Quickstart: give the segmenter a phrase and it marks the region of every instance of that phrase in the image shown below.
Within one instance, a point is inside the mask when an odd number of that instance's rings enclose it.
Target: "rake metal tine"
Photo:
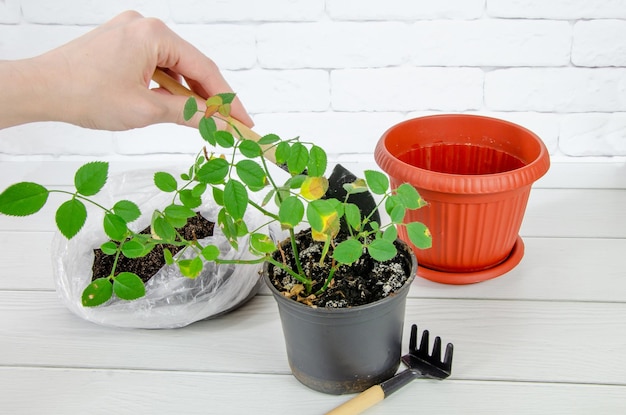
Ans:
[[[412,352],[416,350],[417,342],[417,331],[418,329],[417,325],[413,324],[411,328],[411,333],[409,346],[409,350]]]
[[[435,339],[432,351],[432,359],[437,362],[441,362],[441,339],[438,335]]]
[[[429,332],[428,330],[424,330],[422,334],[419,350],[418,351],[426,356],[428,355],[429,347]]]
[[[451,368],[452,364],[453,354],[454,347],[452,343],[448,343],[447,345],[443,363],[444,363],[446,370],[451,373]]]

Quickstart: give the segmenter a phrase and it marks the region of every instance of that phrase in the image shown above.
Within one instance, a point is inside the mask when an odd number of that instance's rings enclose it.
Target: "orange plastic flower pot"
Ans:
[[[496,277],[507,272],[519,263],[524,253],[524,245],[518,234],[521,226],[532,184],[547,172],[550,162],[548,151],[538,136],[523,127],[503,120],[482,116],[454,114],[420,117],[397,124],[385,132],[375,148],[375,161],[389,175],[393,188],[405,182],[413,185],[429,204],[424,208],[408,212],[404,221],[420,221],[429,226],[433,239],[432,249],[422,250],[413,247],[419,263],[418,275],[434,281],[452,284],[474,283]],[[400,238],[410,243],[403,227],[399,227]]]

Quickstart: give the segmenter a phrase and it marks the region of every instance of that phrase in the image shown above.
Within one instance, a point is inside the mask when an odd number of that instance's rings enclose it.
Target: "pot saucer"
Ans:
[[[500,276],[511,270],[519,264],[524,254],[524,244],[522,238],[518,236],[511,252],[506,260],[495,266],[484,270],[468,272],[451,272],[434,270],[420,265],[418,268],[417,275],[423,278],[440,283],[457,285],[477,283]]]

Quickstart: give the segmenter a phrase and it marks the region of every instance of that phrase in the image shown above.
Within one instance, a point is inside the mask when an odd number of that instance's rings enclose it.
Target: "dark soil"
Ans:
[[[331,308],[342,308],[367,304],[381,299],[392,294],[401,288],[410,276],[411,268],[411,257],[397,241],[398,254],[393,259],[383,262],[375,261],[366,253],[356,262],[350,266],[342,266],[337,270],[329,287],[323,294],[308,296],[303,292],[301,283],[278,267],[269,266],[269,276],[274,286],[286,296],[311,306]],[[310,230],[306,230],[297,234],[297,244],[303,269],[315,282],[311,292],[315,293],[322,287],[328,275],[331,263],[328,257],[323,265],[319,265],[323,244],[312,240]],[[280,261],[288,263],[292,269],[296,269],[292,251],[289,243],[282,243],[282,250],[275,253],[275,258]]]
[[[116,270],[116,274],[123,272],[131,272],[137,274],[142,280],[145,283],[165,265],[165,260],[163,254],[164,248],[168,248],[174,255],[182,249],[182,247],[171,245],[157,245],[149,254],[143,257],[130,259],[120,254]],[[194,217],[190,218],[185,226],[177,231],[187,240],[202,239],[213,235],[214,223],[206,219],[198,213]],[[109,277],[114,261],[114,256],[105,254],[99,249],[94,249],[95,256],[92,268],[93,274],[92,280],[103,277]],[[150,233],[150,227],[147,227],[139,233],[146,234]]]

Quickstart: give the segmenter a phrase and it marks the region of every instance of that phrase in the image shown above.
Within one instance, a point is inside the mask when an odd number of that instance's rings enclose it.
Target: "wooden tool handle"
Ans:
[[[358,414],[367,409],[373,406],[385,398],[385,394],[382,387],[379,385],[374,385],[368,389],[341,405],[327,413],[326,415],[353,415]]]
[[[200,96],[186,87],[170,76],[161,69],[157,68],[154,73],[152,79],[163,88],[165,89],[174,95],[187,96],[192,96],[201,101],[206,101],[206,98]],[[237,129],[243,138],[258,142],[261,136],[236,119],[231,117],[230,122],[233,127]],[[262,146],[265,158],[276,164],[276,161],[273,147],[270,148]]]

